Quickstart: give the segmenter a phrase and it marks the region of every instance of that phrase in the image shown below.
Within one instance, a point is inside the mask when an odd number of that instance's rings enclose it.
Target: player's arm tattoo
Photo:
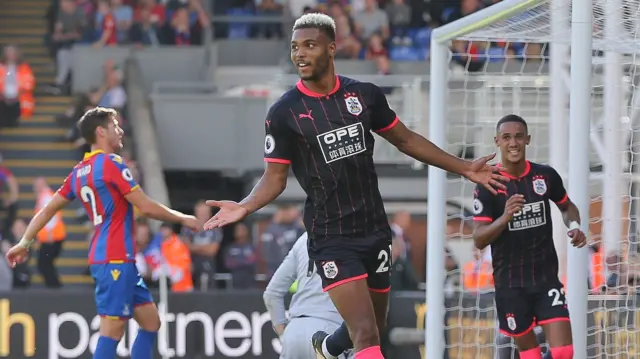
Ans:
[[[280,163],[268,162],[265,171],[263,175],[247,197],[240,202],[240,205],[244,207],[248,212],[250,214],[265,206],[274,200],[283,192],[286,187],[289,165]]]
[[[452,155],[443,150],[424,137],[410,130],[401,122],[400,122],[392,128],[379,134],[402,152],[411,157],[426,164],[438,167],[449,172],[462,175],[468,172],[471,162],[462,159]]]
[[[38,232],[52,219],[55,214],[66,206],[70,201],[65,198],[57,192],[50,201],[40,210],[36,214],[30,222],[26,229],[22,239],[19,243],[32,243]]]
[[[569,199],[562,203],[557,205],[562,214],[565,225],[569,228],[572,222],[576,222],[580,225],[580,214],[578,209],[576,205]]]
[[[473,234],[473,238],[475,247],[481,250],[493,243],[507,227],[510,219],[505,216],[501,216],[490,224],[482,223],[475,223]]]

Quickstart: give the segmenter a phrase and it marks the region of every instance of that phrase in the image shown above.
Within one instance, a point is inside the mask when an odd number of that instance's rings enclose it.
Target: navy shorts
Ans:
[[[392,241],[391,232],[382,231],[369,236],[352,238],[338,237],[331,237],[324,239],[314,239],[310,253],[310,257],[313,261],[322,280],[323,290],[327,291],[343,284],[356,280],[366,279],[369,289],[378,292],[386,292],[390,291],[391,259],[391,245]]]
[[[524,335],[531,331],[537,325],[542,325],[556,321],[569,321],[569,314],[564,289],[562,284],[558,283],[525,288],[514,288],[496,289],[495,294],[496,309],[499,321],[499,328],[502,333],[508,336],[515,337]]]

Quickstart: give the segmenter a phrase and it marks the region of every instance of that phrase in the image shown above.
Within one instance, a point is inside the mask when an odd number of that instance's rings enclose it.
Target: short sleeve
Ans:
[[[287,120],[285,116],[277,112],[275,107],[272,107],[269,111],[265,123],[265,133],[266,131],[264,146],[264,161],[269,162],[286,164],[290,164],[293,157],[292,144],[293,139],[295,138],[293,132],[287,126]]]
[[[561,177],[558,173],[554,168],[549,167],[550,171],[549,176],[549,188],[550,186],[549,195],[549,199],[558,204],[562,204],[568,201],[568,195],[565,188]]]
[[[474,191],[473,208],[473,221],[478,222],[491,223],[494,219],[494,215],[492,205],[494,197],[484,186],[477,185]]]
[[[63,183],[59,189],[57,191],[58,194],[62,196],[66,199],[70,201],[72,201],[76,198],[75,193],[73,190],[73,175],[75,171],[72,171],[65,179]]]
[[[136,190],[139,186],[135,180],[131,171],[126,165],[121,157],[114,154],[110,154],[105,162],[104,174],[107,181],[116,187],[120,194],[126,195]]]
[[[371,124],[373,132],[380,133],[392,129],[399,121],[399,119],[394,111],[390,107],[386,97],[380,88],[376,85],[372,85],[372,90],[371,94],[373,103],[371,114]]]

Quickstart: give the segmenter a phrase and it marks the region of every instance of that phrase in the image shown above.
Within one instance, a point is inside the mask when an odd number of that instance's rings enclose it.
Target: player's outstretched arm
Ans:
[[[26,259],[28,251],[33,243],[38,232],[52,219],[55,214],[67,205],[70,201],[61,195],[56,193],[50,201],[39,211],[35,215],[28,225],[22,238],[6,255],[8,262],[13,266],[19,263],[22,263],[24,259]]]
[[[284,190],[286,186],[288,174],[289,164],[274,162],[267,162],[266,168],[262,177],[254,187],[249,195],[239,203],[231,201],[218,201],[212,200],[205,202],[210,206],[221,209],[205,224],[204,229],[209,230],[237,222],[241,220],[250,214],[262,208],[277,198]]]
[[[495,154],[482,157],[474,161],[468,161],[452,155],[443,150],[424,137],[410,130],[399,120],[391,129],[378,133],[384,138],[395,146],[402,152],[411,157],[426,164],[438,167],[449,172],[461,175],[476,183],[484,185],[491,192],[495,194],[497,193],[495,189],[505,189],[506,187],[498,181],[508,182],[509,179],[498,174],[498,169],[486,163],[494,158]]]
[[[125,199],[139,209],[144,216],[154,219],[168,222],[179,223],[186,227],[196,231],[200,230],[195,217],[181,213],[181,212],[171,209],[163,205],[146,195],[142,189],[138,188],[133,191],[125,195]]]

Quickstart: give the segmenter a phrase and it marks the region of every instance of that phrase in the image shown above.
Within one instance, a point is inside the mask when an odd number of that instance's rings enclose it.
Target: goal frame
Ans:
[[[583,215],[589,213],[589,179],[590,175],[589,160],[585,153],[589,153],[591,115],[591,102],[593,5],[591,0],[573,0],[571,23],[571,80],[569,125],[572,130],[567,134],[569,138],[568,153],[569,196]],[[544,0],[504,0],[491,6],[433,30],[431,36],[429,110],[428,134],[431,141],[443,149],[446,145],[447,110],[450,50],[449,45],[451,40],[468,34],[497,22],[520,14],[545,2]],[[444,170],[430,166],[428,172],[428,207],[429,223],[427,230],[428,246],[426,275],[427,281],[426,302],[427,306],[425,338],[425,357],[431,359],[443,358],[445,351],[445,295],[443,290],[446,229],[446,213],[442,210],[446,203],[447,178]],[[567,240],[567,264],[568,299],[571,318],[575,358],[587,358],[588,249],[574,249]],[[588,234],[589,220],[581,222],[581,229]]]

